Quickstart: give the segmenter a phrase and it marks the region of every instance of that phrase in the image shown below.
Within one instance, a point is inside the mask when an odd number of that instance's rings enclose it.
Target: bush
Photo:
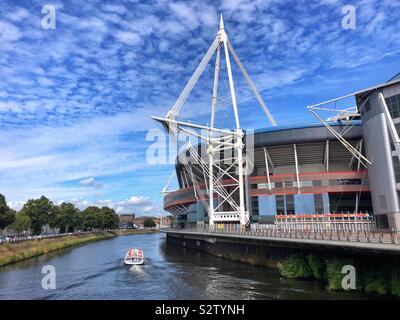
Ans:
[[[369,293],[377,293],[383,295],[387,294],[391,287],[389,278],[385,270],[370,270],[372,271],[368,271],[365,275],[365,291]]]
[[[400,263],[398,262],[397,262],[393,264],[391,275],[391,281],[390,286],[391,284],[391,293],[396,296],[399,297],[400,297]]]
[[[324,274],[326,267],[320,256],[318,256],[314,254],[310,254],[307,258],[309,266],[315,279],[321,280],[324,276]]]
[[[293,257],[289,257],[287,260],[279,262],[278,264],[278,268],[281,275],[288,278],[294,278],[298,279],[311,278],[313,275],[313,273],[305,258],[301,256],[291,256]]]
[[[354,263],[351,259],[337,258],[330,258],[327,262],[326,272],[326,276],[328,283],[328,289],[331,290],[343,290],[342,286],[342,282],[343,278],[345,275],[341,272],[344,265],[354,265]]]

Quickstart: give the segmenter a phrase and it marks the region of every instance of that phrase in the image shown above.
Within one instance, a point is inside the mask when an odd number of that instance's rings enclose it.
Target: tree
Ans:
[[[4,229],[5,228],[14,222],[15,218],[15,211],[9,208],[6,202],[6,201],[5,197],[1,194],[0,195],[0,229]]]
[[[145,219],[144,223],[144,227],[147,228],[152,228],[156,227],[156,224],[153,219],[149,218]]]
[[[31,221],[28,215],[24,212],[20,211],[21,212],[16,213],[16,217],[14,222],[11,226],[12,229],[19,234],[23,231],[25,231],[29,229],[31,224]]]
[[[85,230],[90,230],[94,228],[103,228],[103,222],[101,216],[100,208],[94,206],[90,206],[83,210],[81,216],[82,221],[82,225]]]
[[[61,205],[56,207],[56,212],[55,223],[57,228],[58,226],[60,233],[68,232],[72,232],[78,227],[79,223],[79,213],[80,213],[79,209],[75,207],[73,203],[66,203],[64,201]]]
[[[32,234],[40,234],[43,226],[47,224],[51,227],[57,227],[56,218],[56,208],[50,200],[44,196],[39,199],[34,199],[36,200],[31,199],[26,202],[21,211],[27,215],[31,221]]]
[[[117,214],[116,215],[115,210],[105,206],[100,209],[100,213],[102,221],[102,225],[103,229],[114,229],[118,227],[119,223],[119,218]]]

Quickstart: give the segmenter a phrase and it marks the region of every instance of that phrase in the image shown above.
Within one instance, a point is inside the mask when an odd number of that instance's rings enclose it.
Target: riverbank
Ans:
[[[148,234],[160,232],[158,230],[150,229],[122,229],[124,230],[119,230],[111,231],[117,236],[123,236],[135,234]]]
[[[117,236],[121,236],[137,234],[154,233],[158,231],[154,230],[143,230],[136,229],[132,230],[116,230],[104,232],[99,232],[87,234],[80,234],[56,238],[52,238],[19,242],[15,243],[5,243],[0,245],[0,266],[18,262],[27,259],[51,252],[87,243],[102,240],[113,238]]]

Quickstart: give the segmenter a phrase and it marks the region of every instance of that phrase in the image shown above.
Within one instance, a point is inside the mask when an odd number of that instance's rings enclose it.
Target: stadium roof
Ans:
[[[314,128],[319,127],[323,127],[325,126],[321,123],[300,123],[302,124],[297,124],[281,125],[273,127],[262,128],[256,129],[255,128],[254,133],[260,133],[271,132],[287,130],[296,129]],[[335,123],[330,123],[331,126],[342,126],[346,124],[337,122]],[[353,121],[352,125],[361,125],[361,121]]]

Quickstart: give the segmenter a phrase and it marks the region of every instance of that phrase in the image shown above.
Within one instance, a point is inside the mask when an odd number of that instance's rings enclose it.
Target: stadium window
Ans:
[[[397,132],[400,136],[400,123],[396,123],[395,126]]]
[[[395,177],[396,182],[399,183],[400,181],[400,162],[398,156],[394,156],[393,158],[392,156],[393,162]]]
[[[285,210],[284,197],[283,195],[278,195],[274,198],[276,198],[276,212],[278,215],[282,215],[285,214]]]
[[[387,105],[389,111],[392,117],[392,118],[396,118],[400,117],[400,94],[398,94],[393,96],[385,98],[385,101]]]
[[[314,194],[314,209],[316,213],[322,212],[321,213],[325,212],[324,211],[324,207],[323,196],[322,194]]]
[[[377,228],[382,228],[386,229],[389,228],[388,217],[387,215],[377,215],[375,216]]]
[[[295,214],[295,210],[294,195],[287,195],[285,196],[286,204],[286,214],[289,215]]]

